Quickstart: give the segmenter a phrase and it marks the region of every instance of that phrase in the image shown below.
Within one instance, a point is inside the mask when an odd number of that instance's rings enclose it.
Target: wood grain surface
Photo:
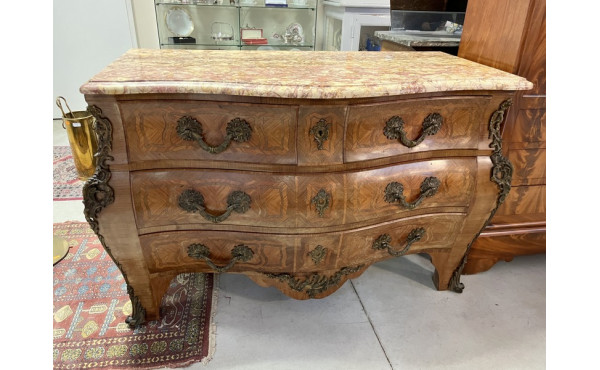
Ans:
[[[216,272],[205,262],[188,256],[187,249],[190,244],[200,243],[207,246],[210,251],[210,257],[217,266],[225,266],[232,258],[231,250],[234,246],[242,244],[247,246],[255,253],[250,261],[237,263],[228,271],[240,273],[251,271],[270,273],[285,272],[291,273],[304,272],[315,272],[340,269],[346,266],[353,266],[388,259],[394,257],[386,250],[375,250],[372,243],[383,234],[389,234],[394,251],[402,249],[410,232],[416,228],[422,227],[426,230],[422,239],[412,244],[406,254],[436,252],[451,247],[458,232],[463,226],[464,214],[436,214],[408,218],[372,227],[344,232],[306,235],[271,234],[205,231],[184,231],[160,233],[140,236],[140,240],[150,273],[170,271],[183,272]],[[317,264],[309,254],[319,245],[325,249],[325,257]]]
[[[411,214],[411,210],[403,207],[398,203],[385,202],[385,189],[390,182],[398,182],[403,185],[405,198],[410,202],[418,198],[421,192],[420,187],[424,179],[433,176],[440,180],[440,187],[435,195],[426,198],[414,210],[433,209],[439,212],[445,209],[454,213],[457,209],[466,211],[475,186],[476,161],[472,158],[425,161],[362,171],[337,173],[323,175],[301,174],[266,174],[247,171],[181,170],[157,171],[138,171],[132,173],[131,180],[137,223],[141,233],[157,231],[156,227],[167,227],[171,225],[183,225],[187,228],[205,228],[214,224],[197,213],[190,213],[179,207],[178,199],[185,190],[192,189],[199,192],[204,196],[206,208],[210,214],[218,215],[226,211],[228,195],[235,191],[243,191],[251,197],[250,209],[244,213],[232,213],[222,224],[271,228],[279,234],[282,228],[326,228],[330,226],[381,222],[389,219]],[[330,197],[329,204],[321,216],[312,200],[322,188]]]
[[[345,147],[345,162],[351,162],[393,156],[410,153],[449,149],[474,149],[478,148],[479,141],[477,137],[483,117],[484,109],[489,103],[489,97],[451,97],[435,99],[419,99],[371,105],[363,105],[351,106],[348,117]],[[412,148],[405,147],[397,140],[388,139],[384,134],[384,129],[388,120],[395,116],[401,117],[405,123],[404,128],[409,139],[414,140],[421,134],[423,121],[430,113],[437,113],[442,116],[443,122],[439,131],[433,135],[426,137],[424,141]]]
[[[115,202],[101,212],[101,230],[146,312],[147,319],[158,318],[160,301],[170,282],[177,274],[185,272],[214,272],[209,262],[187,255],[190,244],[203,244],[208,250],[211,263],[221,267],[236,259],[229,272],[242,273],[264,286],[275,286],[291,297],[299,299],[322,298],[334,292],[348,279],[358,276],[372,263],[390,258],[403,249],[410,235],[417,231],[424,234],[411,243],[407,253],[428,253],[435,268],[434,283],[439,290],[447,289],[462,261],[468,245],[480,230],[495,204],[498,189],[490,180],[491,167],[488,124],[490,116],[511,93],[485,91],[422,95],[411,97],[329,101],[233,98],[220,96],[211,101],[194,96],[168,95],[86,98],[100,107],[114,126],[110,186],[114,188]],[[252,127],[252,139],[244,143],[233,143],[220,155],[209,154],[177,136],[173,128],[182,114],[192,115],[201,122],[208,143],[214,145],[223,139],[227,121],[237,117],[245,118]],[[410,150],[398,142],[389,143],[383,134],[384,123],[393,115],[402,115],[409,138],[418,137],[424,118],[431,113],[439,113],[445,118],[441,130]],[[183,191],[192,189],[202,193],[207,213],[218,215],[226,210],[228,196],[234,191],[243,191],[251,198],[250,206],[245,213],[232,212],[223,222],[214,223],[195,213],[186,212],[178,204]],[[385,189],[392,181],[401,184],[407,203],[420,197],[422,183],[428,176],[439,179],[438,191],[411,210],[385,200]],[[253,256],[247,261],[238,261],[231,250],[240,244],[250,248]],[[311,129],[320,123],[330,130],[320,149]],[[329,196],[328,205],[319,211],[315,197],[321,191]],[[374,242],[387,234],[390,242],[381,249],[373,248]],[[303,283],[308,284],[306,290],[297,290]]]
[[[293,106],[252,105],[228,103],[181,101],[128,101],[120,103],[127,136],[130,161],[134,162],[147,160],[170,159],[181,160],[192,159],[265,163],[295,164],[297,159],[296,148],[296,125],[297,107]],[[211,154],[201,149],[196,142],[184,140],[176,134],[177,121],[184,116],[192,117],[202,124],[204,140],[211,146],[219,145],[225,140],[227,123],[237,117],[246,120],[252,129],[250,139],[246,142],[233,142],[223,153]]]
[[[347,110],[347,106],[302,106],[299,108],[298,121],[298,164],[302,166],[310,165],[333,164],[341,164],[344,162],[343,157],[343,144],[345,125]],[[322,141],[321,149],[318,148],[318,142],[315,138],[315,133],[310,131],[313,130],[318,132],[317,128],[320,121],[324,121],[324,126],[328,127],[326,130],[328,138]]]
[[[489,269],[497,260],[511,260],[513,256],[545,251],[545,233],[546,133],[546,0],[511,0],[503,1],[469,0],[458,56],[525,77],[534,84],[533,90],[517,92],[506,118],[503,135],[504,141],[504,152],[514,165],[513,182],[514,186],[505,204],[501,206],[492,223],[496,226],[500,225],[511,232],[513,236],[490,234],[477,240],[474,244],[464,271],[471,274]],[[532,219],[542,223],[531,229],[522,223]],[[496,258],[492,256],[495,249],[498,254]]]

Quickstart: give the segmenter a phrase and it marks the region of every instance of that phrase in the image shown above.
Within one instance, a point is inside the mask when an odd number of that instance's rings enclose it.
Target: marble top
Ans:
[[[460,36],[442,35],[421,35],[417,33],[409,33],[401,31],[375,31],[375,36],[380,39],[411,47],[452,47],[459,46],[460,40]]]
[[[529,90],[534,86],[524,78],[441,52],[390,52],[288,51],[235,51],[217,50],[131,49],[91,79],[80,88],[81,93],[118,95],[123,94],[175,93],[220,94],[242,96],[321,99],[375,97],[447,91],[482,90]]]

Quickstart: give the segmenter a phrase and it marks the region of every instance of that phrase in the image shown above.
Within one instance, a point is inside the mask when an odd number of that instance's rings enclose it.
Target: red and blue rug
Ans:
[[[160,321],[152,321],[133,332],[125,322],[126,317],[133,311],[122,274],[108,255],[87,223],[78,222],[54,223],[54,235],[66,239],[70,249],[66,257],[54,267],[53,280],[54,303],[53,310],[53,360],[55,369],[96,368],[145,368],[184,367],[196,362],[209,362],[214,348],[214,325],[212,321],[215,300],[212,274],[180,274],[172,282],[162,301]]]
[[[78,200],[82,200],[82,191],[84,182],[79,180],[77,172],[70,148],[69,146],[53,146],[53,193],[54,201]]]

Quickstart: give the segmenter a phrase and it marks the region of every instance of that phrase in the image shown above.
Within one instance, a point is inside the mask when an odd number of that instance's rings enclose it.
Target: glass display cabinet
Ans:
[[[174,1],[162,0],[155,0],[160,48],[207,49],[227,49],[240,50],[263,49],[296,50],[315,50],[317,0],[178,0]]]
[[[338,51],[356,51],[364,49],[368,38],[372,37],[376,30],[390,30],[390,0],[326,0],[323,2],[324,8],[324,33],[323,50]]]

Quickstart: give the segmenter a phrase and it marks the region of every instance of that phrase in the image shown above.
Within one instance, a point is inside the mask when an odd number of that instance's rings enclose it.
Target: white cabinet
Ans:
[[[386,30],[390,30],[390,4],[389,0],[368,0],[364,1],[352,0],[326,0],[324,3],[323,50],[357,51],[363,48],[368,37],[372,36],[375,31]]]

